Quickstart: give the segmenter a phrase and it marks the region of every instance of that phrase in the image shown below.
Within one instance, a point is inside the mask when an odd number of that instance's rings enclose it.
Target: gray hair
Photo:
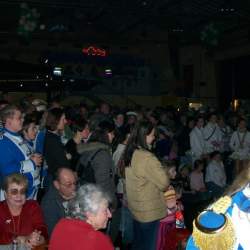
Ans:
[[[13,117],[13,116],[15,113],[15,111],[20,110],[17,106],[13,105],[10,105],[10,104],[6,106],[1,110],[0,114],[0,118],[3,124],[5,124],[5,123],[8,117],[9,118]]]
[[[89,212],[95,214],[99,211],[101,205],[105,202],[109,203],[111,200],[107,193],[102,190],[102,188],[94,184],[86,184],[82,186],[77,190],[76,197],[69,202],[68,211],[68,217],[78,219],[85,220],[86,218],[86,213]]]

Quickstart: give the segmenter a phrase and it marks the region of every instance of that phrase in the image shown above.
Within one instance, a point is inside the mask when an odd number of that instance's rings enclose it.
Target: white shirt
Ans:
[[[205,145],[205,149],[206,153],[210,153],[216,150],[221,150],[223,144],[222,141],[222,135],[220,130],[217,124],[214,124],[210,122],[208,122],[203,131],[204,135]]]
[[[218,186],[223,187],[227,186],[226,185],[226,176],[224,166],[222,161],[218,162],[219,161],[212,160],[208,165],[206,171],[205,182],[212,182]]]
[[[192,154],[195,159],[199,159],[204,152],[205,148],[205,143],[203,135],[203,128],[199,128],[196,126],[195,126],[190,133],[190,142],[191,150]]]
[[[234,131],[231,137],[230,142],[230,147],[233,151],[237,151],[241,149],[244,150],[250,151],[250,133],[248,131],[244,132],[240,132],[237,130],[238,131]]]

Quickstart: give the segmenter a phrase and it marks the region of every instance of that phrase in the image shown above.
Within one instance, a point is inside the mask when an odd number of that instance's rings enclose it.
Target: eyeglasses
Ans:
[[[61,185],[66,187],[67,188],[71,188],[73,186],[78,186],[78,182],[76,181],[77,182],[67,183],[63,183],[59,181],[59,182]]]
[[[18,194],[22,195],[26,195],[26,189],[25,188],[21,189],[20,190],[18,189],[11,189],[7,192],[10,193],[12,195],[17,195]]]

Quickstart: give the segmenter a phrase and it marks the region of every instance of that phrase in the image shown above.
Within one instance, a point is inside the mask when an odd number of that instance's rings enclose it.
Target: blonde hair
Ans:
[[[28,181],[26,177],[26,176],[23,175],[19,173],[14,173],[12,174],[11,174],[5,177],[3,184],[3,190],[6,191],[7,191],[10,184],[15,183],[19,185],[23,185],[26,190],[27,190],[28,186]]]
[[[236,193],[241,190],[249,183],[250,183],[250,162],[248,162],[245,167],[236,178],[233,183],[229,187],[226,191],[225,193],[230,196],[234,195]]]

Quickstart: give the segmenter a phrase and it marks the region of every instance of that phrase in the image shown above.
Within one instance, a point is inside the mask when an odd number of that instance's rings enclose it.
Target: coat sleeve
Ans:
[[[50,200],[46,199],[46,196],[45,196],[41,203],[41,206],[45,222],[47,226],[49,236],[51,236],[53,230],[58,221],[63,217],[65,216],[61,215],[60,217],[60,209],[56,204],[56,200]]]
[[[144,173],[146,178],[156,185],[160,190],[165,191],[169,184],[169,178],[165,171],[162,167],[161,163],[154,155],[150,154],[148,154],[145,158],[145,162],[144,160],[145,165],[145,169]]]
[[[36,167],[33,161],[28,159],[27,160],[23,160],[21,161],[14,156],[16,156],[15,154],[8,145],[2,142],[1,144],[0,142],[0,151],[2,154],[2,156],[0,158],[0,173],[2,176],[6,176],[12,173],[27,173],[35,170]]]

